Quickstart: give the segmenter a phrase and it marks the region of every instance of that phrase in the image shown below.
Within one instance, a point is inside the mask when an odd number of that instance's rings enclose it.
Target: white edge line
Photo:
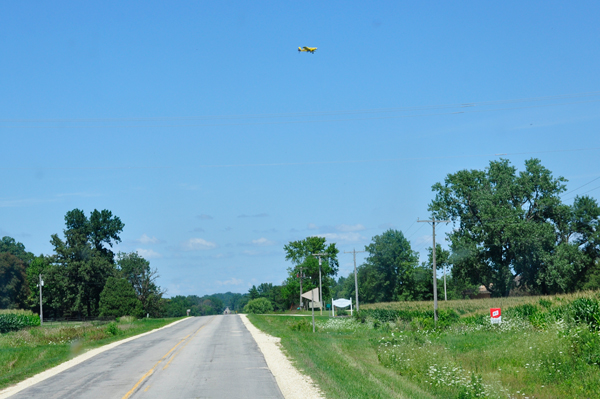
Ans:
[[[172,326],[186,320],[191,319],[190,317],[184,319],[178,320],[156,329],[105,345],[98,348],[92,349],[72,359],[62,363],[50,369],[44,371],[5,389],[0,392],[0,399],[5,399],[25,389],[54,376],[79,364],[99,354],[123,344]]]

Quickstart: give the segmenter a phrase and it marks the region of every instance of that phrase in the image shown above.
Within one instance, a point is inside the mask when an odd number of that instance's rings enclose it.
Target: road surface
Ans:
[[[126,343],[102,353],[78,365],[13,395],[10,399],[33,398],[83,398],[100,399],[119,398],[126,399],[145,398],[284,398],[261,352],[253,338],[237,315],[219,315],[190,318],[173,326]]]

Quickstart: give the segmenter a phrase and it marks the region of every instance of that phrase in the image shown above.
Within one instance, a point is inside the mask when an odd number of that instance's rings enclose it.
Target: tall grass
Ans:
[[[527,297],[527,300],[513,301],[503,310],[503,324],[493,326],[489,321],[489,316],[476,309],[454,322],[433,330],[431,322],[425,329],[418,318],[408,323],[402,319],[387,323],[388,332],[382,334],[377,345],[378,356],[382,364],[428,388],[436,396],[449,398],[502,397],[556,398],[569,397],[596,397],[600,389],[600,295],[594,291],[571,295],[564,295],[552,297]],[[370,313],[376,317],[378,309],[371,309]],[[396,306],[397,310],[406,312],[403,307]]]
[[[438,300],[438,309],[452,309],[462,316],[467,316],[477,314],[488,313],[490,308],[500,307],[504,310],[513,307],[525,304],[539,304],[541,300],[557,302],[570,302],[576,299],[592,297],[596,296],[598,292],[590,291],[577,292],[577,293],[548,296],[529,296],[459,300],[452,300],[446,301],[442,300]],[[433,307],[433,301],[403,301],[401,302],[387,302],[371,304],[361,304],[361,310],[374,309],[395,309],[417,311],[432,311]]]
[[[69,325],[32,327],[0,335],[0,389],[25,379],[42,371],[57,365],[79,354],[88,349],[100,346],[124,338],[142,333],[165,325],[178,319],[143,319],[138,321],[125,320],[121,323],[100,324],[87,322],[81,323],[73,323]]]
[[[440,302],[440,323],[434,328],[431,302],[404,302],[365,305],[357,318],[317,318],[317,332],[313,334],[310,321],[291,317],[251,316],[251,321],[269,333],[281,337],[281,344],[293,360],[315,380],[328,397],[346,398],[431,397],[464,399],[473,398],[596,398],[600,389],[600,292],[583,292],[569,295],[525,297]],[[491,325],[489,315],[489,307],[502,307],[502,325]]]

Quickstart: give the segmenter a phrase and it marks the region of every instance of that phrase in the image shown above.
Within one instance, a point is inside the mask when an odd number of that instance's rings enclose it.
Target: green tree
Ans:
[[[459,226],[448,235],[452,252],[453,275],[460,279],[483,284],[495,296],[507,295],[514,284],[515,276],[520,275],[522,283],[546,293],[548,284],[540,280],[539,272],[547,261],[547,255],[554,250],[557,240],[557,233],[564,218],[564,212],[559,195],[565,191],[564,177],[554,178],[549,170],[543,167],[538,159],[531,159],[525,162],[525,170],[519,173],[507,160],[491,161],[487,170],[464,170],[447,176],[444,183],[436,183],[432,188],[437,195],[428,208],[438,219],[450,219]]]
[[[150,269],[150,262],[137,254],[137,252],[125,253],[120,252],[117,256],[117,265],[120,272],[121,276],[127,279],[133,287],[141,303],[144,310],[144,314],[149,314],[156,318],[159,314],[159,307],[160,301],[165,291],[160,288],[156,283],[156,279],[159,277],[157,269]]]
[[[126,279],[122,278],[109,277],[100,295],[100,300],[99,305],[101,317],[120,317],[126,315],[140,317],[143,311],[141,303],[137,298],[137,296],[131,284]]]
[[[281,295],[289,295],[292,287],[297,287],[292,282],[294,278],[298,279],[302,276],[307,277],[303,282],[303,293],[319,286],[319,261],[311,254],[318,253],[326,253],[330,255],[322,258],[321,273],[323,292],[322,294],[324,298],[330,296],[330,287],[335,284],[334,276],[338,273],[339,265],[337,255],[339,252],[334,243],[327,245],[325,237],[318,237],[314,236],[300,240],[291,242],[284,246],[286,254],[286,259],[292,263],[294,267],[288,268],[289,277],[287,287]],[[300,294],[298,285],[298,290],[292,293],[299,299]]]
[[[244,313],[259,314],[263,314],[268,313],[273,311],[273,307],[271,303],[268,299],[264,298],[255,298],[257,299],[250,300],[244,308]]]
[[[412,250],[410,244],[401,231],[390,229],[382,234],[373,237],[372,243],[364,248],[369,254],[364,265],[359,268],[359,296],[363,302],[384,302],[413,299],[414,295],[412,284],[413,271],[418,264],[418,257],[416,252]]]
[[[178,295],[171,298],[165,298],[160,302],[163,304],[162,315],[166,317],[181,317],[186,315],[187,309],[191,309],[191,304],[185,296]]]
[[[8,252],[0,253],[0,309],[5,309],[26,308],[26,299],[29,291],[26,279],[26,266],[24,262],[16,256]]]
[[[50,305],[57,314],[66,315],[74,313],[88,317],[97,315],[99,311],[98,306],[101,292],[108,278],[117,274],[112,251],[105,246],[112,247],[113,242],[120,242],[119,234],[124,226],[118,217],[112,217],[111,212],[105,210],[101,212],[94,210],[89,221],[81,209],[74,209],[65,215],[66,228],[64,232],[65,240],[61,240],[57,234],[51,235],[51,243],[54,247],[55,254],[49,258],[51,264],[47,269],[47,284],[44,288],[51,294],[52,301]]]
[[[0,241],[0,253],[9,253],[15,256],[21,260],[26,266],[30,264],[34,257],[33,253],[25,251],[25,246],[21,243],[16,241],[15,239],[8,236],[4,236]]]
[[[39,289],[38,285],[39,281],[39,275],[42,274],[43,278],[46,279],[45,273],[48,266],[48,262],[46,258],[42,255],[34,258],[29,265],[26,271],[27,280],[29,291],[29,295],[27,301],[28,306],[35,311],[39,311]],[[46,296],[44,303],[51,303]]]
[[[260,297],[260,294],[258,290],[254,284],[249,290],[248,293],[250,300],[252,300]]]
[[[600,288],[600,281],[595,277],[600,271],[598,267],[598,261],[600,257],[600,232],[598,228],[600,220],[600,208],[595,200],[587,196],[577,196],[572,206],[560,206],[557,212],[557,243],[554,249],[545,254],[543,263],[538,271],[536,281],[544,293],[570,292],[582,289],[595,289]]]

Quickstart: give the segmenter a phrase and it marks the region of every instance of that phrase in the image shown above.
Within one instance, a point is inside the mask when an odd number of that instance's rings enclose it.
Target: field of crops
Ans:
[[[461,316],[468,316],[478,314],[489,313],[489,308],[499,308],[506,309],[525,304],[538,304],[541,299],[559,302],[569,302],[578,298],[591,296],[589,292],[577,292],[579,293],[549,296],[528,296],[496,298],[461,300],[452,300],[446,301],[438,299],[438,309],[452,309]],[[416,311],[432,311],[433,307],[433,301],[406,301],[402,302],[387,302],[371,304],[361,304],[360,309],[386,309]]]

